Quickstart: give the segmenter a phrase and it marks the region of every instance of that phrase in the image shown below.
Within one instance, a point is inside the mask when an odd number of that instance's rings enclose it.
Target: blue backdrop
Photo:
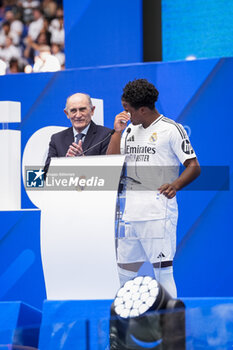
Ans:
[[[186,125],[191,132],[191,141],[202,165],[227,165],[232,167],[232,120],[231,115],[233,96],[232,84],[233,78],[233,59],[212,59],[187,62],[135,64],[83,69],[75,69],[54,73],[41,73],[29,75],[20,74],[0,77],[0,92],[1,100],[22,101],[22,123],[13,126],[20,129],[22,133],[22,153],[29,137],[40,128],[51,125],[70,125],[63,111],[66,97],[74,92],[81,91],[89,93],[92,97],[104,99],[104,117],[106,126],[112,127],[115,114],[122,110],[120,98],[124,84],[135,78],[145,77],[154,83],[160,92],[157,108],[159,112]],[[178,229],[178,247],[175,262],[175,274],[179,296],[231,296],[233,292],[233,283],[230,278],[233,268],[231,253],[233,242],[231,212],[233,201],[232,190],[228,191],[181,191],[178,195],[180,214]],[[5,300],[20,299],[33,305],[40,306],[45,295],[40,258],[38,212],[30,213],[38,218],[24,227],[17,224],[19,217],[11,217],[11,227],[7,227],[10,215],[2,211],[0,228],[2,236],[0,243],[2,265],[2,276],[8,271],[12,274],[10,288],[5,287],[0,299]],[[15,271],[9,267],[21,252],[13,253],[12,246],[14,239],[14,235],[22,240],[18,248],[22,253],[28,246],[28,238],[33,239],[33,244],[30,248],[34,253],[27,255],[28,261],[35,270],[28,268],[15,278]],[[32,206],[23,190],[22,201],[24,209]],[[32,286],[32,280],[35,285],[35,293],[28,293],[28,286]],[[36,237],[26,234],[31,229]],[[15,232],[12,231],[12,224],[15,228]],[[4,226],[4,236],[2,231]]]
[[[65,40],[66,60],[66,68],[89,67],[101,65],[142,62],[142,0],[120,0],[116,1],[96,0],[69,1],[65,0],[64,3],[65,25],[65,30],[66,36]]]

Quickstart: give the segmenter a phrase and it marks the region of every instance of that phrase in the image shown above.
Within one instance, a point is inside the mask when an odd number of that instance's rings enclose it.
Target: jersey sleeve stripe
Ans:
[[[164,116],[161,120],[165,122],[169,123],[175,126],[178,130],[182,138],[182,139],[186,139],[187,138],[186,135],[180,126],[180,125],[170,119],[169,119],[165,117]]]

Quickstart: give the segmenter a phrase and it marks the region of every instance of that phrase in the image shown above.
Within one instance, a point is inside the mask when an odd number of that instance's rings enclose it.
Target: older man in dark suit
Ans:
[[[77,93],[68,97],[64,111],[67,117],[71,121],[72,127],[66,129],[53,135],[50,142],[48,155],[45,166],[45,171],[47,171],[50,163],[51,157],[73,157],[83,155],[103,155],[105,154],[109,143],[112,130],[103,126],[97,125],[91,120],[94,113],[95,108],[92,104],[90,96],[83,93]]]

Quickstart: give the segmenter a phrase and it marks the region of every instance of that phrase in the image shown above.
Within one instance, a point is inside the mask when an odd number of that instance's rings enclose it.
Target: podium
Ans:
[[[47,296],[47,300],[66,300],[77,299],[81,300],[96,299],[113,299],[119,287],[115,249],[115,211],[118,185],[125,156],[119,155],[111,156],[96,156],[82,157],[52,158],[44,187],[28,190],[27,193],[34,204],[41,209],[41,253]],[[66,179],[73,176],[72,188],[63,186],[67,181],[58,181],[65,176]],[[94,178],[93,187],[86,181]],[[97,186],[101,179],[104,180],[104,185]],[[75,182],[74,178],[78,178],[79,182]]]

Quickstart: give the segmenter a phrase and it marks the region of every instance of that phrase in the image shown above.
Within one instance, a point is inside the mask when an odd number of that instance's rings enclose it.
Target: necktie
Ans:
[[[80,133],[75,136],[75,141],[77,145],[80,139],[81,141],[82,139],[84,136],[84,134],[83,133]]]

